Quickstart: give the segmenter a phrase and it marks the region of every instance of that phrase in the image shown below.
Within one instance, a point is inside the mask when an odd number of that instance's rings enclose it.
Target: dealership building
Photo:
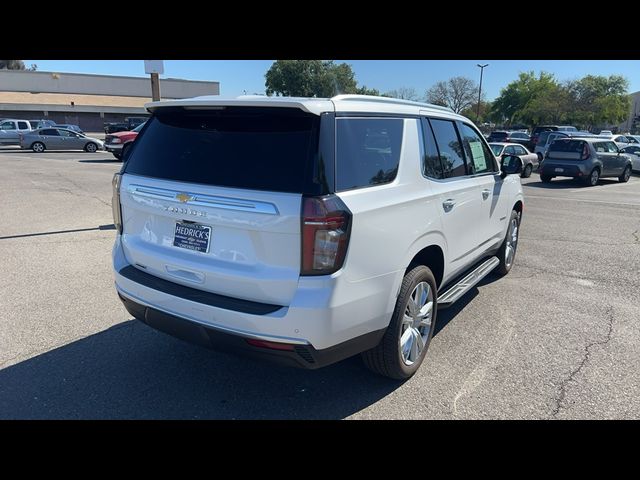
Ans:
[[[134,77],[18,70],[0,70],[0,118],[31,119],[49,119],[60,124],[77,124],[84,132],[102,132],[106,122],[123,122],[126,117],[143,116],[149,113],[144,108],[144,104],[151,101],[151,86],[149,77]],[[162,100],[186,98],[205,95],[219,95],[219,82],[211,81],[196,81],[168,78],[160,80],[160,92]]]

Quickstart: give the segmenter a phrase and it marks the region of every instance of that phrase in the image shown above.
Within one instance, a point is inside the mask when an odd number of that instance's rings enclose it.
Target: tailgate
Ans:
[[[288,306],[298,286],[301,258],[300,222],[302,195],[307,192],[318,153],[319,116],[293,108],[224,107],[209,108],[162,107],[155,112],[131,148],[131,153],[124,167],[120,191],[123,223],[122,241],[125,255],[131,264],[151,274],[173,282],[214,293],[246,300]]]
[[[124,174],[120,191],[123,220],[123,248],[129,263],[151,274],[164,279],[210,292],[259,302],[288,305],[296,291],[300,269],[300,194],[263,192],[225,188],[152,179]]]

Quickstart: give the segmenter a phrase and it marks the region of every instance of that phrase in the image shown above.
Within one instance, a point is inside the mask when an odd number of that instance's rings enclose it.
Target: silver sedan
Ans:
[[[24,149],[31,149],[35,152],[40,153],[46,150],[83,150],[91,153],[104,149],[104,145],[102,141],[67,129],[60,128],[48,127],[25,133],[20,136],[20,146]]]
[[[539,159],[537,154],[530,152],[527,148],[520,144],[512,143],[493,142],[489,144],[497,160],[501,163],[503,157],[507,155],[516,155],[522,160],[523,166],[523,171],[521,175],[522,178],[526,178],[530,176],[532,172],[539,167]]]

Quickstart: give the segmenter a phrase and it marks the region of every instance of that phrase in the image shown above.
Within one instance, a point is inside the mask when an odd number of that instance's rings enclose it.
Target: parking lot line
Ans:
[[[640,206],[640,201],[636,203],[616,202],[605,201],[565,197],[544,196],[538,195],[533,195],[525,194],[525,200],[528,198],[536,198],[554,200],[567,200],[588,203],[601,204],[619,206],[631,206],[636,207]]]

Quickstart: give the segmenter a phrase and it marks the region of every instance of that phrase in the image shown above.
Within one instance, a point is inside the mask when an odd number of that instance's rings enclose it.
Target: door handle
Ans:
[[[484,200],[486,200],[489,196],[491,192],[489,189],[484,189],[482,192],[483,201]]]
[[[445,212],[449,212],[450,211],[454,208],[455,204],[455,201],[452,199],[448,199],[443,202],[443,207]]]

